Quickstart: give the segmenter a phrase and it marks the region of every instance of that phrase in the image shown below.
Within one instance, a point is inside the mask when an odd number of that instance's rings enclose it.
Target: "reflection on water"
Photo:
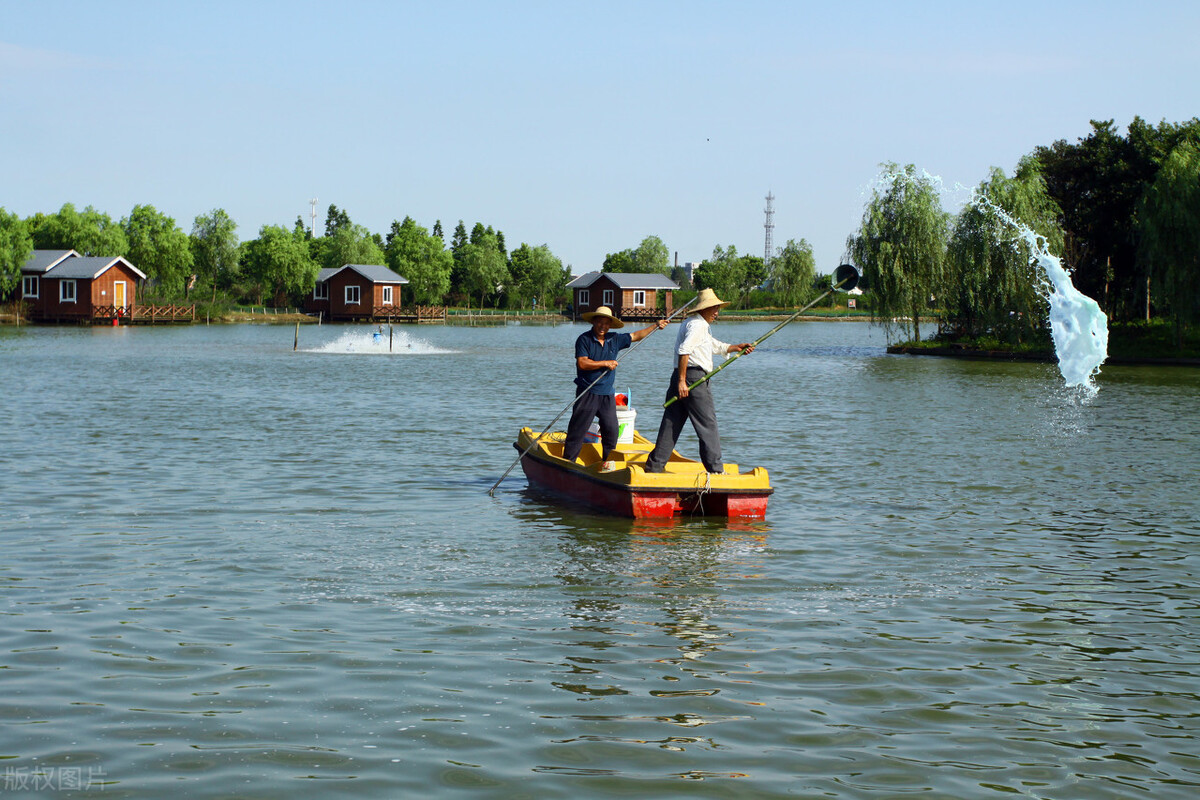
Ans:
[[[1200,784],[1200,764],[1186,745],[1196,736],[1200,590],[1195,568],[1198,372],[1106,367],[1097,396],[1085,402],[1064,394],[1053,366],[888,357],[877,331],[856,323],[796,323],[714,382],[726,452],[743,466],[766,465],[775,488],[765,521],[635,521],[599,516],[531,491],[517,471],[490,498],[486,491],[511,462],[517,428],[548,421],[570,397],[570,343],[579,327],[420,328],[430,350],[417,358],[355,358],[292,352],[293,330],[253,326],[105,331],[41,328],[0,337],[0,404],[11,413],[0,455],[0,762],[0,787],[18,797],[34,778],[102,777],[105,797],[288,796],[313,787],[320,796],[775,796],[1191,798]],[[643,398],[659,394],[673,339],[664,336],[622,366],[622,381]],[[764,326],[721,322],[726,340],[753,340]],[[644,404],[638,420],[652,430],[657,414]],[[331,343],[353,330],[323,325]]]

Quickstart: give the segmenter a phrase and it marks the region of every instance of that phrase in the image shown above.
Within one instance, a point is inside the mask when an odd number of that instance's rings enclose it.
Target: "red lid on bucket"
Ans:
[[[615,404],[618,406],[628,406],[628,400],[627,396],[623,393],[617,393],[615,396]]]

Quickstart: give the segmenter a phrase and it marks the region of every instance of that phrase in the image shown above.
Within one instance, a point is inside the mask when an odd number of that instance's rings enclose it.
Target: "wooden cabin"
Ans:
[[[624,321],[639,321],[654,320],[669,316],[673,309],[673,292],[681,288],[668,277],[657,273],[621,273],[589,272],[566,284],[573,291],[573,315],[576,320],[582,313],[593,311],[601,306],[608,306],[616,316]],[[661,310],[659,300],[661,291],[663,300]]]
[[[104,320],[132,316],[138,287],[148,276],[122,257],[102,257],[82,256],[73,250],[60,251],[36,250],[22,267],[21,298],[25,305],[25,313],[34,321],[55,322]]]
[[[367,320],[385,317],[399,312],[401,304],[401,287],[409,281],[383,265],[371,265],[347,264],[339,268],[320,269],[312,295],[306,302],[305,311],[311,314],[321,313],[326,320]]]

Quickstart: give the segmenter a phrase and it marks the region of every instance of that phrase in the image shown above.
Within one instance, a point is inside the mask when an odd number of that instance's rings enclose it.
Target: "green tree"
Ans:
[[[751,290],[760,285],[766,278],[762,257],[751,255],[739,255],[735,246],[731,245],[726,249],[717,244],[711,257],[700,264],[695,273],[694,280],[697,289],[710,288],[725,300],[735,303],[741,302]]]
[[[451,291],[469,295],[467,285],[467,277],[465,265],[466,247],[469,243],[468,235],[463,222],[460,218],[451,237],[450,251],[454,262],[451,275]]]
[[[600,271],[608,273],[632,273],[636,271],[636,267],[633,249],[627,249],[619,252],[607,254]]]
[[[407,288],[412,300],[419,304],[441,303],[450,289],[450,278],[453,265],[453,258],[440,237],[429,233],[407,215],[402,223],[393,222],[385,252],[386,264],[409,281]]]
[[[223,209],[215,209],[207,214],[199,215],[195,218],[190,239],[195,268],[199,277],[211,286],[214,302],[219,283],[228,287],[236,276],[239,268],[239,244],[236,232],[236,224]]]
[[[31,234],[36,249],[51,250],[62,250],[73,249],[83,255],[116,257],[127,255],[128,242],[121,226],[113,222],[109,216],[89,206],[79,213],[71,203],[65,203],[56,214],[38,218]]]
[[[502,292],[510,278],[505,257],[501,252],[494,233],[484,231],[477,237],[473,236],[474,241],[464,247],[463,265],[465,270],[466,288],[471,292],[479,295],[481,309],[487,296],[495,296]]]
[[[188,235],[178,227],[174,219],[160,213],[152,205],[136,205],[128,217],[121,220],[121,224],[128,242],[127,259],[157,283],[158,289],[168,295],[182,295],[187,281],[192,272],[194,260]]]
[[[772,260],[768,268],[770,287],[780,304],[786,306],[799,306],[808,301],[813,292],[812,286],[816,275],[815,259],[811,245],[803,238],[798,242],[790,240],[778,252]]]
[[[654,273],[669,275],[671,270],[669,250],[659,237],[652,235],[646,237],[632,253],[633,268],[631,271],[641,273]]]
[[[330,237],[338,231],[351,226],[352,224],[348,213],[343,210],[338,209],[336,205],[330,204],[327,210],[327,215],[325,225],[325,236]]]
[[[553,255],[546,243],[532,248],[523,242],[512,254],[510,262],[510,269],[513,286],[510,294],[519,307],[531,303],[535,297],[543,308],[548,308],[565,287],[564,268],[560,259]]]
[[[337,268],[346,264],[383,265],[387,262],[383,251],[370,232],[362,225],[350,224],[333,229],[333,233],[323,238],[321,250],[321,266],[328,268]]]
[[[851,259],[859,268],[872,293],[872,312],[888,329],[898,323],[908,336],[920,340],[920,315],[928,312],[929,300],[942,290],[949,217],[942,209],[939,195],[929,176],[918,176],[912,164],[901,169],[895,163],[883,164],[882,187],[876,186],[865,208],[859,231],[847,239],[847,251]]]
[[[1140,257],[1148,268],[1150,279],[1175,323],[1177,343],[1182,346],[1184,328],[1200,320],[1200,149],[1188,141],[1175,147],[1139,203]]]
[[[261,303],[264,296],[270,296],[277,305],[286,305],[288,295],[299,295],[311,289],[315,282],[319,268],[310,256],[306,234],[278,226],[264,225],[260,230],[258,238],[245,244],[242,257],[242,276],[255,296],[256,302]]]
[[[11,214],[0,206],[0,296],[5,296],[17,287],[21,279],[21,268],[30,257],[34,249],[27,223],[15,214]]]
[[[1168,155],[1182,142],[1200,143],[1200,120],[1195,118],[1179,125],[1163,122],[1154,127],[1136,116],[1123,137],[1111,121],[1091,121],[1092,133],[1072,145],[1063,140],[1035,150],[1049,193],[1061,209],[1060,223],[1065,235],[1064,261],[1074,269],[1073,280],[1078,290],[1096,299],[1111,316],[1120,319],[1136,319],[1145,307],[1145,269],[1138,264],[1137,205]]]
[[[1039,287],[1046,278],[1038,272],[1028,241],[1013,223],[1024,225],[1043,239],[1049,252],[1061,256],[1064,240],[1058,221],[1060,209],[1049,195],[1036,158],[1026,157],[1020,161],[1012,179],[996,167],[976,191],[977,200],[966,205],[956,218],[947,251],[946,280],[940,301],[949,324],[960,334],[974,338],[989,332],[1007,342],[1019,342],[1044,332],[1048,305]]]

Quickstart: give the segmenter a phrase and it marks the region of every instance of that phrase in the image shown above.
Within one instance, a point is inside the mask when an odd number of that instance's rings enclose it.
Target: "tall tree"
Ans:
[[[0,296],[6,295],[21,282],[21,268],[32,254],[34,247],[26,222],[17,215],[8,212],[0,206]]]
[[[402,223],[394,222],[385,253],[386,263],[393,270],[408,280],[408,290],[414,302],[421,304],[440,303],[449,291],[453,258],[440,237],[430,234],[410,217],[406,217]]]
[[[1181,346],[1185,327],[1200,320],[1200,148],[1187,141],[1175,147],[1139,204],[1140,255],[1147,267],[1151,281],[1175,322],[1177,343]]]
[[[31,233],[36,249],[53,250],[73,249],[84,255],[95,256],[125,256],[128,249],[128,242],[121,226],[113,222],[109,216],[88,205],[83,212],[78,212],[72,203],[65,203],[56,214],[40,217]]]
[[[813,292],[813,284],[816,273],[815,260],[812,247],[803,237],[799,242],[790,239],[777,253],[771,261],[768,268],[770,287],[781,304],[785,306],[798,306],[807,301]]]
[[[237,274],[239,266],[239,246],[235,223],[224,210],[219,208],[195,218],[191,238],[191,245],[196,273],[211,286],[213,301],[219,284],[229,285]]]
[[[636,271],[636,267],[634,257],[634,251],[630,248],[619,252],[607,254],[600,271],[608,273],[631,273]]]
[[[258,238],[245,244],[242,260],[242,274],[260,304],[265,296],[271,296],[277,305],[286,304],[288,295],[298,295],[311,289],[315,283],[319,267],[310,257],[306,232],[294,230],[290,231],[281,226],[264,226],[260,230]]]
[[[338,231],[348,227],[352,224],[348,213],[340,209],[334,204],[330,204],[327,210],[325,226],[325,236],[329,237]]]
[[[552,253],[546,243],[532,248],[523,242],[512,254],[510,262],[510,270],[513,284],[510,294],[516,304],[522,307],[536,299],[543,308],[549,307],[564,287],[564,270],[561,260]]]
[[[633,271],[641,273],[654,273],[669,275],[671,269],[669,249],[658,236],[651,235],[646,237],[633,252]]]
[[[1060,209],[1049,195],[1037,160],[1028,156],[1020,161],[1012,179],[998,168],[976,189],[977,200],[967,204],[956,218],[947,253],[947,274],[941,303],[949,324],[964,336],[979,336],[989,331],[1007,342],[1021,342],[1045,331],[1048,304],[1039,287],[1046,278],[1039,273],[1025,235],[1011,224],[1017,222],[1041,237],[1050,253],[1061,255],[1064,241],[1058,222]],[[1012,220],[1003,219],[997,208]]]
[[[494,234],[482,231],[478,237],[473,236],[473,242],[465,245],[463,263],[468,290],[479,295],[481,308],[488,296],[495,296],[504,290],[506,284],[510,279],[505,257],[500,250]]]
[[[383,250],[370,232],[363,226],[355,224],[335,228],[332,233],[324,238],[321,251],[321,266],[328,268],[337,268],[347,264],[385,265],[386,261]]]
[[[136,205],[128,217],[122,219],[121,224],[129,244],[127,254],[129,261],[146,273],[149,278],[156,281],[159,289],[170,296],[182,294],[193,268],[194,260],[188,235],[178,227],[174,219],[159,212],[151,205]]]
[[[902,169],[893,162],[882,165],[881,186],[876,186],[865,208],[859,231],[847,239],[847,253],[860,269],[872,292],[872,313],[888,328],[897,323],[915,339],[920,340],[920,315],[928,312],[930,299],[942,290],[949,215],[942,209],[939,195],[931,179],[925,175],[917,175],[913,164]]]

